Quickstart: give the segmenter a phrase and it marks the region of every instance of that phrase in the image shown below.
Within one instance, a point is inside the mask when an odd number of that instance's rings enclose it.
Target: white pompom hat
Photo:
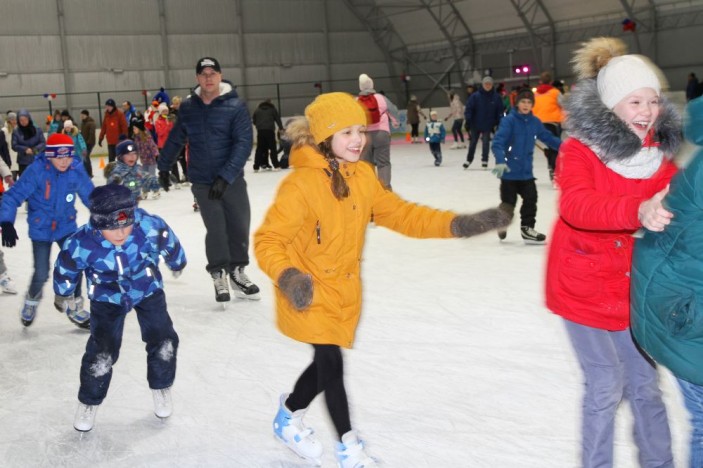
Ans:
[[[643,56],[630,54],[614,57],[597,73],[597,88],[602,101],[609,109],[614,108],[621,100],[634,91],[643,88],[651,88],[660,96],[662,87],[661,72],[650,60]]]

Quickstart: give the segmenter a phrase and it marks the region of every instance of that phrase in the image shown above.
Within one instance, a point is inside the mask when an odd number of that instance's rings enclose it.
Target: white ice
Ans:
[[[516,221],[502,243],[494,233],[467,240],[414,240],[380,228],[369,228],[364,256],[364,309],[354,349],[344,351],[352,424],[367,442],[368,451],[387,467],[506,467],[562,468],[579,466],[579,412],[583,378],[563,329],[562,320],[545,309],[542,292],[546,247],[523,244]],[[164,217],[180,238],[190,263],[177,281],[165,272],[169,310],[180,338],[177,377],[173,387],[174,413],[165,423],[155,417],[146,378],[146,356],[134,312],[128,317],[120,357],[114,365],[112,384],[91,432],[81,435],[71,427],[77,402],[81,358],[88,335],[54,310],[51,284],[46,284],[36,320],[29,329],[20,325],[19,312],[32,269],[31,243],[27,236],[26,214],[20,210],[16,225],[21,238],[14,249],[5,249],[5,259],[21,294],[0,296],[0,465],[4,467],[297,467],[308,466],[272,437],[272,422],[281,392],[288,392],[311,358],[311,347],[283,336],[276,330],[271,283],[252,258],[247,273],[262,288],[262,300],[256,303],[233,299],[225,311],[215,302],[212,283],[205,270],[204,229],[199,213],[193,213],[191,192],[186,187],[142,203],[142,207]],[[470,212],[499,204],[498,180],[475,161],[468,172],[460,168],[467,151],[444,148],[444,164],[435,168],[427,146],[399,142],[392,147],[393,187],[401,197],[434,207]],[[689,423],[671,374],[661,370],[661,383],[668,410],[677,467],[686,465]],[[254,174],[248,162],[246,176],[252,208],[252,234],[259,225],[285,171]],[[534,162],[539,194],[537,229],[548,234],[555,215],[556,192],[550,185],[544,156],[537,149]],[[618,413],[615,451],[616,467],[638,467],[629,407],[624,403]],[[321,397],[316,398],[306,418],[326,447],[322,466],[334,466],[333,446],[336,438]],[[87,210],[81,206],[79,222],[87,221]]]

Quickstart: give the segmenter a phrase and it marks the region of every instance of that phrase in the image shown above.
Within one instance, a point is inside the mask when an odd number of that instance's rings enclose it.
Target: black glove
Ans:
[[[502,228],[508,226],[511,220],[511,216],[503,210],[496,208],[489,209],[473,214],[457,215],[451,222],[451,232],[456,237],[469,237],[484,233],[490,230]]]
[[[215,180],[210,189],[208,196],[209,200],[221,200],[229,184],[226,180],[219,176]]]
[[[0,223],[0,227],[2,231],[2,245],[6,247],[14,247],[18,238],[17,233],[12,222],[7,221]]]
[[[171,184],[170,179],[170,172],[166,171],[159,171],[159,182],[161,186],[165,192],[168,192]]]
[[[297,311],[301,311],[309,307],[312,302],[313,294],[313,288],[312,277],[308,274],[304,274],[295,268],[287,268],[280,276],[278,280],[278,286]]]

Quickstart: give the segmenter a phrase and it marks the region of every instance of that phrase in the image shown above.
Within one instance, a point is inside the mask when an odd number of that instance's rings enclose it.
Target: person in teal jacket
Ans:
[[[688,166],[672,179],[670,190],[663,203],[674,216],[670,225],[662,232],[645,231],[643,237],[636,241],[634,248],[631,295],[631,323],[633,335],[638,343],[654,360],[668,368],[676,376],[691,418],[690,468],[703,468],[703,222],[703,149],[699,148]],[[703,146],[703,97],[689,102],[684,130],[687,139],[698,146]]]

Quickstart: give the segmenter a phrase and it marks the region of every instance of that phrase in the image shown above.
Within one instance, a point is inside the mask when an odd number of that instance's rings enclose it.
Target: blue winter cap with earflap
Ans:
[[[90,223],[93,228],[100,230],[112,230],[127,227],[134,223],[135,217],[136,202],[131,192],[128,188],[118,184],[113,183],[97,187],[91,192],[89,199],[90,211]]]

